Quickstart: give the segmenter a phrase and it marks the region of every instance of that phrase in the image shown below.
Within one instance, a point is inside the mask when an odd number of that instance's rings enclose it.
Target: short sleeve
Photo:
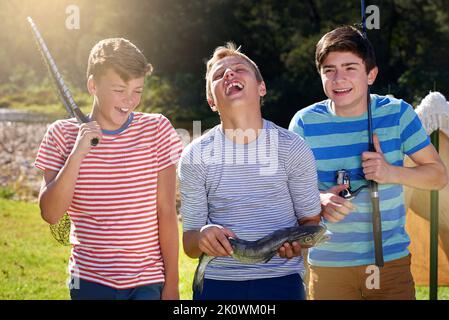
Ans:
[[[289,130],[293,132],[294,132],[302,137],[304,137],[304,127],[302,119],[300,115],[300,112],[297,112],[292,119],[289,125]]]
[[[417,114],[414,110],[412,106],[402,101],[401,104],[401,116],[400,120],[401,136],[401,141],[403,152],[408,155],[411,155],[416,152],[420,150],[430,144],[430,140]]]
[[[302,138],[298,137],[293,140],[286,163],[286,170],[288,177],[288,184],[295,211],[298,219],[314,216],[319,214],[321,210],[320,195],[318,187],[318,179],[315,159],[311,150],[307,143]]]
[[[58,123],[54,123],[49,126],[40,144],[34,165],[39,169],[44,171],[48,169],[55,171],[59,171],[64,165],[67,158],[66,151],[64,133],[61,127],[56,124]]]
[[[191,143],[183,152],[179,163],[178,172],[181,200],[181,206],[180,211],[182,216],[183,228],[184,231],[193,230],[198,230],[207,223],[208,215],[208,202],[206,188],[206,171],[198,152],[201,152],[201,145]]]
[[[159,171],[164,169],[170,166],[177,163],[180,157],[183,147],[182,142],[178,134],[173,127],[169,120],[165,117],[161,115],[160,121],[158,126],[157,137],[157,163]]]

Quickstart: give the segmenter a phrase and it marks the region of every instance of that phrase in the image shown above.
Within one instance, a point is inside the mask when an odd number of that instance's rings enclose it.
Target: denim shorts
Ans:
[[[141,286],[135,288],[125,289],[115,289],[111,287],[85,280],[76,277],[72,277],[69,286],[71,299],[74,300],[160,300],[163,286],[163,283],[159,283]]]

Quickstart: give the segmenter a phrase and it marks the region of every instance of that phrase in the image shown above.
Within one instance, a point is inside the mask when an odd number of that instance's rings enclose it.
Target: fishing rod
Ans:
[[[372,206],[372,215],[373,233],[375,253],[375,262],[376,266],[380,267],[384,266],[383,252],[382,237],[382,229],[380,209],[380,205],[378,189],[378,183],[372,179],[368,181],[369,186],[371,202]],[[374,145],[373,133],[373,127],[370,92],[371,93],[370,85],[368,85],[367,100],[368,126],[369,152],[376,152]],[[367,39],[366,22],[365,1],[361,0],[362,31],[363,36]]]
[[[51,55],[36,25],[30,16],[27,19],[30,25],[39,50],[41,53],[44,61],[48,68],[50,74],[56,86],[58,94],[61,100],[67,111],[71,117],[75,117],[79,123],[88,123],[89,119],[85,116],[76,104],[57,67],[54,60]],[[96,146],[99,141],[96,137],[91,140],[91,146]]]
[[[82,112],[76,104],[57,67],[36,25],[30,16],[27,19],[31,27],[36,43],[51,76],[56,87],[58,95],[67,111],[71,117],[75,117],[80,124],[89,122],[89,120]],[[50,225],[50,230],[56,241],[63,245],[70,245],[69,237],[70,236],[71,221],[67,211],[60,220],[55,224]],[[98,138],[93,138],[90,142],[92,146],[96,146],[99,142]]]

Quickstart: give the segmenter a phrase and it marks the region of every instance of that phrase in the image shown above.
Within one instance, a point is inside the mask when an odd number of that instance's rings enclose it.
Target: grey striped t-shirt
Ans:
[[[230,229],[241,239],[252,241],[259,239],[278,229],[296,225],[299,218],[318,215],[321,210],[315,161],[310,148],[300,136],[276,125],[269,121],[263,119],[263,129],[255,140],[248,144],[235,144],[224,135],[221,125],[216,126],[207,133],[196,139],[183,150],[178,169],[181,197],[181,212],[183,220],[183,231],[198,230],[206,224],[218,224]],[[283,276],[295,273],[303,274],[304,268],[301,256],[290,259],[281,258],[276,255],[268,263],[245,264],[228,257],[218,257],[209,264],[206,270],[205,278],[220,280],[248,280]]]

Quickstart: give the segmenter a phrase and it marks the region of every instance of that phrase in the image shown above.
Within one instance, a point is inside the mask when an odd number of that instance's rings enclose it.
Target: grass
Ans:
[[[0,300],[61,300],[70,299],[65,283],[68,276],[66,271],[70,248],[61,246],[52,238],[47,225],[40,217],[37,204],[0,199]],[[180,298],[189,301],[192,297],[191,285],[197,260],[188,258],[183,252],[180,244],[180,259],[179,263],[180,277]],[[428,300],[429,294],[428,287],[416,287],[416,296],[418,300]],[[439,287],[439,300],[449,300],[449,287]]]
[[[59,245],[52,237],[47,224],[41,219],[37,204],[0,199],[0,300],[62,300],[69,299],[69,294],[65,284],[68,277],[67,266],[70,248]],[[191,288],[193,275],[198,260],[188,258],[180,249],[180,299],[190,300],[192,296]]]

